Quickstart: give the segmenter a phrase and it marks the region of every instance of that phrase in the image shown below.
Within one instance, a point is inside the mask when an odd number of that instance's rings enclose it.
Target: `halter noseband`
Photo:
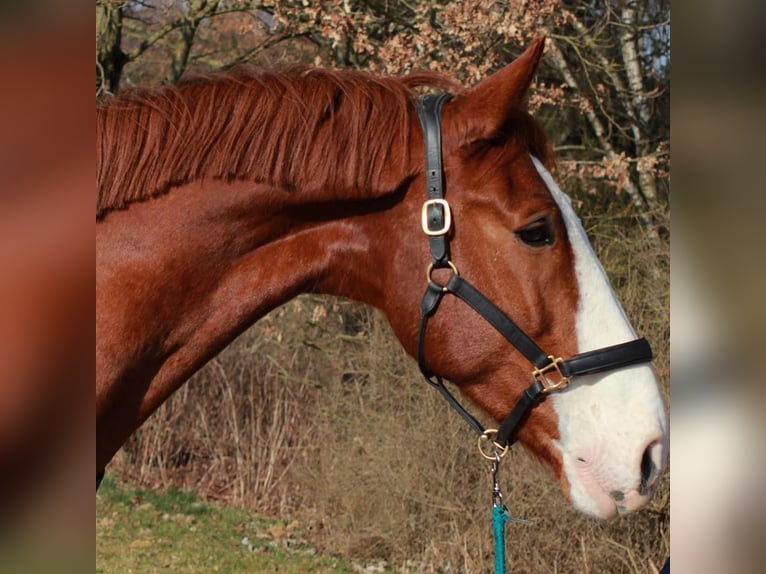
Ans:
[[[427,198],[422,209],[422,227],[429,240],[431,260],[427,270],[427,287],[421,303],[421,316],[418,336],[417,357],[420,370],[427,382],[436,388],[458,412],[483,441],[491,441],[495,451],[490,455],[482,448],[482,454],[490,459],[505,453],[516,440],[518,431],[533,408],[549,393],[566,388],[574,376],[603,372],[651,361],[653,357],[649,343],[644,338],[579,354],[565,360],[547,354],[517,325],[479,291],[460,275],[456,266],[450,259],[449,236],[452,220],[450,206],[444,198],[444,181],[442,161],[440,115],[443,105],[452,95],[443,93],[424,95],[417,100],[417,110],[424,137]],[[498,331],[533,364],[532,382],[497,429],[488,430],[459,403],[444,384],[443,379],[428,368],[424,354],[425,336],[429,318],[434,315],[443,296],[450,293],[463,300]],[[432,279],[433,269],[449,268],[452,274],[446,283],[440,284]]]

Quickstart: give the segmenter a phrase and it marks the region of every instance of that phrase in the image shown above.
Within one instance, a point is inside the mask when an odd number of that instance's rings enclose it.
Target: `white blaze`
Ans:
[[[581,510],[602,517],[612,516],[620,509],[634,509],[648,498],[637,491],[641,481],[641,461],[644,451],[654,441],[659,441],[650,452],[655,465],[662,468],[667,450],[667,424],[664,406],[653,370],[647,363],[600,374],[576,377],[566,390],[552,395],[552,402],[559,419],[560,440],[557,445],[561,451],[564,471],[569,484],[572,503]],[[560,209],[574,256],[574,266],[579,292],[576,329],[578,353],[633,340],[636,335],[613,291],[606,274],[595,254],[568,197],[562,192],[549,173],[537,159],[532,157],[533,162]],[[617,501],[609,494],[616,492],[624,493],[625,499]]]

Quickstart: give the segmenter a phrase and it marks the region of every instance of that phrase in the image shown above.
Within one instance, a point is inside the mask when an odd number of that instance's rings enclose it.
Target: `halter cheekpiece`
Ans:
[[[490,460],[503,455],[516,440],[518,432],[533,408],[549,393],[566,388],[574,376],[603,372],[651,361],[652,353],[649,343],[644,338],[579,354],[565,360],[546,353],[527,334],[496,306],[459,274],[458,267],[451,261],[449,244],[453,215],[446,199],[442,161],[440,116],[443,104],[451,98],[451,94],[442,93],[425,95],[418,98],[416,106],[424,138],[427,198],[422,207],[421,221],[423,230],[429,241],[431,261],[427,268],[427,287],[421,302],[421,313],[417,349],[418,364],[425,379],[439,391],[479,436],[481,453]],[[424,353],[425,337],[428,321],[437,311],[440,302],[446,294],[453,294],[465,302],[487,321],[529,360],[534,367],[531,374],[533,380],[497,429],[487,429],[461,405],[444,384],[442,377],[432,372],[427,366]],[[452,276],[443,284],[437,283],[432,277],[434,269],[449,268]]]

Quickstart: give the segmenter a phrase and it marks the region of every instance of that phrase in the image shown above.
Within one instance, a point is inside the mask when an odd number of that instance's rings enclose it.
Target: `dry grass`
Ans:
[[[423,572],[487,572],[492,562],[489,475],[476,453],[474,436],[434,391],[421,382],[413,361],[403,353],[379,314],[351,302],[308,296],[297,299],[264,319],[196,376],[131,439],[112,468],[143,485],[163,487],[173,484],[259,511],[300,517],[311,525],[312,542],[326,552],[354,559],[380,559]],[[668,555],[669,482],[666,476],[653,506],[643,512],[608,523],[597,522],[573,511],[546,470],[517,447],[503,464],[502,482],[512,514],[534,520],[534,525],[508,524],[508,570],[515,573],[566,572],[654,573]],[[668,246],[647,244],[635,227],[619,215],[584,221],[637,330],[648,336],[657,354],[656,364],[667,396],[668,357]]]

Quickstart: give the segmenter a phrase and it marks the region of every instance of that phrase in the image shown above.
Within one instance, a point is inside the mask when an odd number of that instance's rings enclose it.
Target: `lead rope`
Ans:
[[[531,525],[532,521],[516,518],[511,516],[505,503],[503,495],[499,485],[498,474],[502,455],[497,451],[495,451],[493,460],[490,465],[490,472],[492,480],[492,524],[494,543],[494,560],[495,566],[494,570],[495,574],[506,574],[505,545],[505,525],[509,520],[513,522],[524,524]]]
[[[503,496],[499,486],[498,475],[499,467],[501,459],[499,454],[495,453],[495,459],[490,466],[490,470],[493,485],[492,492],[492,525],[494,540],[494,548],[495,574],[506,574],[505,547],[505,527],[508,517],[508,510],[504,503]]]

